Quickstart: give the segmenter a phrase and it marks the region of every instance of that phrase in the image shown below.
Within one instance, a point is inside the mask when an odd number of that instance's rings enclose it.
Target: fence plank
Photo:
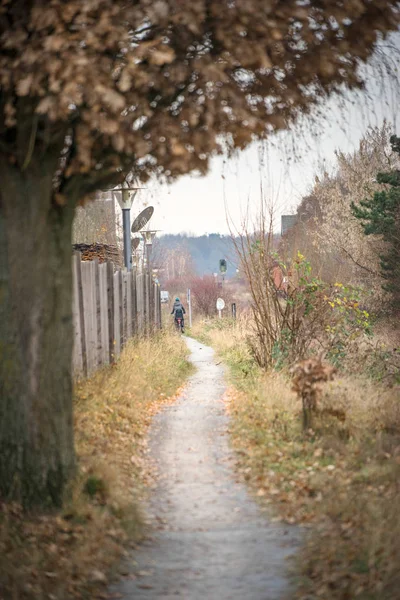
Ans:
[[[90,261],[85,261],[81,263],[82,277],[83,301],[83,307],[85,318],[85,335],[86,343],[87,365],[88,376],[94,371],[97,366],[97,327],[96,312],[97,308],[96,304],[95,285],[95,277],[94,264]]]
[[[122,332],[123,346],[125,346],[128,338],[128,334],[127,303],[127,278],[128,272],[125,268],[121,273],[122,297],[122,324],[123,322]]]
[[[152,327],[153,331],[158,328],[157,327],[157,304],[156,300],[157,296],[156,291],[157,293],[157,284],[153,281],[151,281],[152,294],[151,298],[152,306],[151,310],[152,318]]]
[[[131,282],[131,304],[132,326],[132,336],[136,336],[138,333],[138,325],[137,302],[137,278],[136,271],[132,271]]]
[[[126,296],[126,326],[127,340],[132,336],[132,274],[129,270],[126,274],[125,279],[126,288],[125,292]]]
[[[159,329],[162,329],[162,313],[161,294],[161,287],[159,284],[158,289],[158,303],[159,319],[159,323],[158,325]]]
[[[79,326],[81,343],[82,353],[82,372],[85,377],[88,373],[87,362],[87,348],[86,341],[85,318],[83,299],[82,271],[81,254],[78,252],[75,253],[76,259],[76,279],[78,300],[79,320]]]
[[[146,335],[150,335],[151,329],[151,310],[150,312],[151,304],[151,292],[150,277],[147,272],[144,277],[145,279],[145,329]]]
[[[121,325],[120,302],[120,272],[118,271],[113,274],[113,283],[114,303],[113,301],[114,309],[113,313],[114,327],[114,353],[115,357],[118,357],[121,351],[121,330],[120,325]]]
[[[72,307],[73,315],[74,338],[73,353],[73,370],[76,375],[81,375],[83,371],[82,336],[80,312],[79,299],[79,293],[77,271],[77,265],[80,261],[80,257],[79,253],[74,253],[72,260],[73,286],[73,309]]]
[[[114,361],[114,348],[115,340],[114,317],[114,267],[112,262],[107,263],[107,295],[108,301],[107,305],[108,309],[108,326],[109,346],[108,350],[109,356],[109,362],[111,365]]]
[[[155,327],[156,329],[160,329],[160,301],[159,303],[160,297],[160,288],[159,284],[155,284],[154,289],[154,305],[155,309],[154,311]]]
[[[99,265],[99,281],[100,303],[100,348],[101,364],[107,364],[110,362],[109,351],[109,341],[108,312],[107,272],[107,264],[103,264]]]
[[[102,342],[101,319],[101,302],[100,281],[99,262],[96,257],[92,262],[92,266],[94,282],[94,300],[95,318],[97,350],[96,355],[96,366],[99,366],[103,364],[102,358]]]
[[[143,274],[139,274],[136,279],[136,288],[137,308],[138,335],[143,335],[145,330],[144,315],[144,278]]]
[[[119,304],[120,320],[120,329],[121,351],[124,346],[126,340],[125,331],[125,321],[124,308],[125,304],[123,280],[123,271],[118,271],[118,276],[119,296],[120,300]]]

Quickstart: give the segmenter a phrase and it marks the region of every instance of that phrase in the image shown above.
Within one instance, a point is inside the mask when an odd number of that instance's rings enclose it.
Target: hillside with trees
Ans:
[[[179,256],[187,256],[191,262],[191,267],[196,275],[208,275],[219,272],[219,260],[224,258],[227,262],[227,278],[235,276],[238,262],[231,236],[214,233],[198,236],[192,236],[188,234],[166,234],[161,236],[156,240],[155,247],[155,251],[160,257],[162,267],[166,269],[165,274],[165,279],[171,279],[176,277],[179,272],[179,260],[175,258]]]

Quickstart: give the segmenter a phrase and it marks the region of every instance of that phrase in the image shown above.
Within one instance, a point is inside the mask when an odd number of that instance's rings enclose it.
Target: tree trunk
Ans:
[[[62,505],[64,487],[74,468],[72,406],[72,355],[73,343],[72,298],[71,236],[74,207],[71,203],[61,207],[52,202],[52,179],[54,168],[43,160],[40,165],[25,174],[7,164],[0,163],[0,442],[0,498],[20,501],[27,508]]]

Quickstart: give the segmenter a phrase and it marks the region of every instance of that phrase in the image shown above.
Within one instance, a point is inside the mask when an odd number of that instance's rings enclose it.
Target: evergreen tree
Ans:
[[[384,289],[392,294],[394,307],[400,308],[400,171],[396,170],[391,172],[379,173],[376,178],[378,183],[386,184],[386,188],[379,192],[375,192],[372,198],[361,201],[359,207],[352,202],[352,210],[355,217],[361,221],[366,235],[380,235],[386,246],[386,252],[380,256],[382,276],[385,280]],[[400,155],[400,138],[394,135],[390,139],[392,151]]]

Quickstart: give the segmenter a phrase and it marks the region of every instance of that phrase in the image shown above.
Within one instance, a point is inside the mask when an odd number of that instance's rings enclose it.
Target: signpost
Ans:
[[[232,317],[235,321],[236,317],[236,303],[232,303],[231,306],[232,313]]]
[[[219,318],[222,318],[222,311],[225,307],[225,302],[222,298],[218,298],[216,303],[216,307],[218,311],[219,315]]]

